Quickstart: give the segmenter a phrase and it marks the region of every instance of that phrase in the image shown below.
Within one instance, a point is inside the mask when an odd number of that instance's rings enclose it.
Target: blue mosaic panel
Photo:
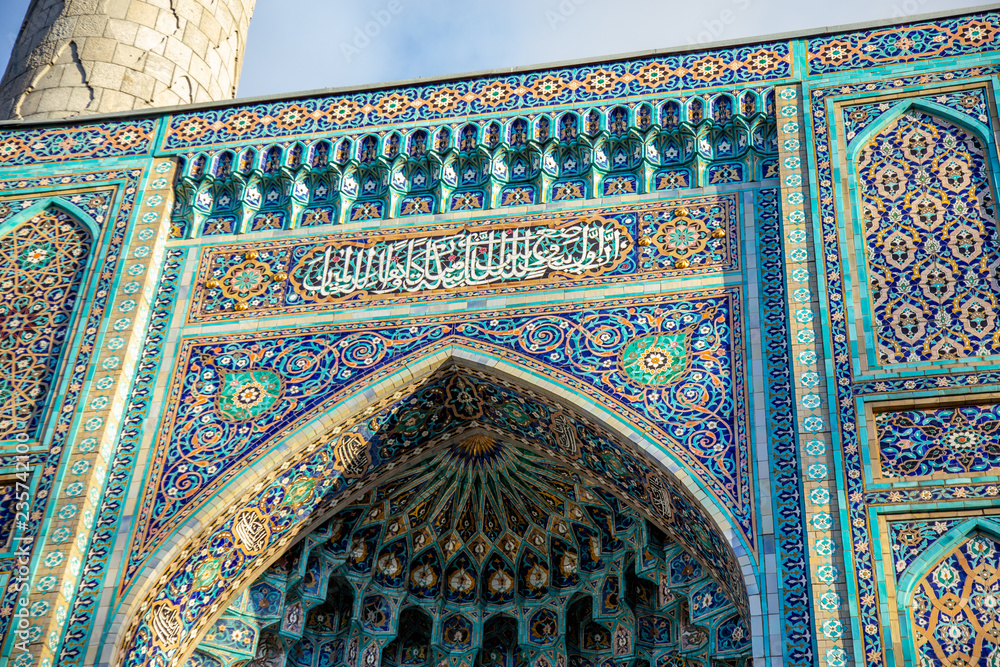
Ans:
[[[0,167],[18,166],[86,158],[121,157],[147,154],[153,139],[158,120],[152,118],[135,121],[110,122],[63,127],[8,130],[0,132]]]
[[[65,202],[72,204],[85,212],[99,225],[105,223],[114,195],[114,190],[101,189],[93,191],[74,193],[61,198]],[[15,201],[0,201],[0,224],[22,211],[41,201],[41,197],[20,197]],[[7,185],[17,189],[25,188],[32,185],[34,181],[22,180]]]
[[[914,648],[921,661],[931,664],[991,665],[1000,651],[1000,641],[996,629],[1000,624],[1000,542],[991,536],[977,532],[934,566],[918,583],[911,599],[910,608]]]
[[[879,133],[860,151],[857,161],[857,177],[875,333],[876,354],[880,365],[953,359],[993,354],[1000,350],[1000,328],[997,321],[999,287],[991,267],[997,258],[998,238],[988,158],[982,139],[955,123],[912,109]]]
[[[943,535],[957,525],[967,520],[964,516],[959,518],[941,518],[930,521],[896,521],[888,523],[889,543],[892,550],[892,562],[897,582],[901,575],[914,560],[921,555]]]
[[[989,127],[990,123],[987,91],[981,87],[967,90],[940,94],[925,99],[954,110]],[[850,143],[858,133],[870,125],[897,104],[898,99],[843,107],[843,121],[847,142]]]
[[[665,56],[442,83],[341,95],[273,102],[183,113],[171,116],[160,149],[172,151],[274,137],[283,138],[362,127],[469,116],[560,105],[572,106],[606,103],[635,96],[784,79],[791,74],[791,50],[788,41],[767,44]]]
[[[107,486],[93,531],[78,589],[67,624],[59,661],[60,665],[78,667],[82,664],[90,634],[100,629],[93,627],[93,619],[96,613],[102,584],[110,566],[128,487],[139,450],[144,424],[148,418],[163,351],[169,329],[169,323],[178,294],[178,287],[187,249],[173,249],[167,251],[157,293],[153,305],[142,353],[139,358],[132,390],[125,411],[116,454],[109,468]]]
[[[776,502],[775,527],[783,588],[781,612],[784,620],[784,657],[787,665],[810,666],[814,664],[813,641],[814,632],[809,587],[809,576],[805,550],[805,534],[802,479],[789,370],[791,366],[788,318],[788,300],[778,191],[774,189],[759,190],[755,202],[761,274],[763,319],[762,325],[765,365],[767,376],[768,433],[771,449],[771,465],[773,492]]]
[[[162,538],[182,522],[221,485],[229,481],[281,436],[363,385],[392,370],[412,355],[427,353],[445,340],[461,340],[478,349],[515,352],[518,357],[564,370],[566,381],[585,381],[614,404],[621,401],[649,432],[662,428],[667,449],[682,458],[736,516],[742,530],[752,536],[751,476],[746,437],[745,390],[743,385],[740,320],[736,295],[728,291],[625,304],[607,303],[557,308],[546,314],[536,309],[425,321],[417,319],[332,329],[322,327],[184,342],[174,375],[178,382],[164,418],[137,519],[129,575],[135,574]]]
[[[22,197],[33,203],[40,197],[64,198],[94,213],[94,219],[109,229],[99,253],[90,258],[97,273],[92,300],[76,308],[81,334],[78,350],[67,364],[65,392],[57,397],[61,405],[54,416],[48,450],[28,456],[27,466],[34,472],[29,520],[19,536],[29,543],[36,543],[43,516],[52,497],[52,486],[62,472],[61,463],[67,454],[66,439],[74,433],[71,427],[86,379],[91,369],[90,363],[114,279],[119,273],[119,262],[126,229],[138,192],[137,182],[142,173],[142,169],[128,169],[119,171],[97,172],[79,172],[54,178],[37,178],[0,181],[0,191]],[[12,577],[7,583],[0,606],[15,609],[21,596],[20,584]],[[7,636],[13,616],[0,614],[0,636]],[[0,562],[0,571],[10,572],[17,564],[17,557]],[[15,203],[9,199],[4,204],[24,210],[19,200]],[[93,194],[80,193],[81,185],[87,187]],[[110,208],[110,204],[118,200],[117,212]]]
[[[878,413],[874,415],[882,473],[886,477],[914,477],[940,473],[957,475],[990,471],[1000,466],[1000,404],[987,404],[923,410],[910,410]]]
[[[933,502],[974,498],[995,498],[1000,490],[996,484],[893,489],[888,491],[866,492],[864,486],[865,470],[858,441],[858,417],[855,410],[855,392],[869,394],[887,391],[912,391],[919,388],[931,389],[949,386],[971,386],[987,380],[978,373],[954,376],[927,376],[869,381],[854,386],[851,340],[847,329],[846,296],[842,270],[843,251],[838,240],[844,221],[837,208],[836,177],[829,156],[831,151],[828,101],[840,95],[880,94],[910,86],[952,85],[965,78],[990,75],[1000,70],[996,65],[986,65],[962,70],[926,71],[919,74],[874,82],[861,82],[810,90],[809,107],[815,144],[811,153],[817,168],[815,197],[822,226],[822,253],[829,312],[826,323],[831,333],[827,339],[834,362],[829,385],[836,398],[834,405],[838,406],[836,417],[844,458],[846,493],[851,502],[847,509],[850,529],[850,556],[858,562],[859,576],[852,583],[856,590],[852,613],[856,615],[861,626],[876,628],[875,632],[862,634],[861,645],[869,662],[876,665],[882,661],[883,647],[880,629],[884,627],[880,612],[878,593],[873,578],[868,576],[875,568],[870,540],[868,511],[875,506],[897,506],[901,503]]]
[[[0,440],[35,437],[50,388],[73,317],[73,311],[91,247],[91,235],[85,226],[60,209],[50,209],[40,213],[0,238],[0,356]]]
[[[806,40],[809,75],[814,75],[861,68],[994,51],[1000,47],[1000,17],[990,12],[907,25],[886,27],[852,33],[813,38]]]

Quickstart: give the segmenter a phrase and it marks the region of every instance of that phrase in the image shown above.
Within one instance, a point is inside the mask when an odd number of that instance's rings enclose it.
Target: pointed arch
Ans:
[[[1000,331],[994,326],[963,320],[948,313],[961,313],[971,301],[987,303],[987,310],[1000,311],[994,261],[991,267],[970,257],[967,248],[982,245],[984,256],[996,252],[996,153],[989,129],[978,121],[927,99],[910,98],[896,104],[859,133],[848,145],[849,187],[854,223],[850,233],[858,240],[854,256],[861,307],[874,332],[869,343],[861,343],[869,365],[882,366],[984,356],[1000,353]],[[937,287],[944,283],[957,285],[953,292],[942,296]],[[913,285],[910,276],[921,276]],[[910,334],[919,328],[921,336]]]
[[[946,532],[908,566],[900,578],[897,588],[897,606],[900,611],[904,611],[909,607],[913,592],[920,579],[927,574],[931,567],[964,542],[970,535],[979,532],[992,536],[995,540],[1000,541],[1000,525],[990,519],[983,517],[969,519]]]
[[[5,284],[0,302],[0,313],[3,317],[8,342],[0,353],[0,440],[28,441],[38,439],[47,420],[46,415],[67,347],[79,316],[75,307],[88,282],[93,248],[101,230],[91,216],[75,205],[58,198],[44,198],[0,224],[0,278]]]
[[[995,593],[1000,575],[1000,524],[986,517],[971,518],[956,526],[940,537],[930,548],[913,561],[900,578],[896,595],[897,609],[899,615],[904,664],[908,667],[923,663],[920,657],[921,648],[933,641],[937,644],[942,640],[925,640],[918,645],[914,616],[925,611],[933,617],[933,611],[926,605],[936,606],[928,594],[920,591],[942,592],[938,599],[944,600],[948,616],[948,628],[943,634],[943,641],[950,642],[947,652],[966,656],[968,664],[977,664],[991,654],[983,642],[987,639],[996,649],[1000,644],[988,630],[994,623],[990,610],[1000,604],[1000,594]],[[990,563],[977,565],[973,571],[959,572],[949,561],[968,563],[970,553],[961,553],[968,544],[974,557],[988,559]],[[991,617],[981,624],[977,618],[968,618],[977,608],[986,609]],[[978,535],[988,538],[994,545],[972,545]],[[929,626],[923,634],[938,635]],[[991,577],[987,582],[977,581],[982,575]],[[984,596],[995,596],[991,604]],[[973,598],[978,598],[978,603],[972,604]],[[945,623],[939,620],[939,628]]]
[[[533,391],[584,411],[597,426],[641,451],[658,470],[664,470],[691,493],[703,497],[696,482],[665,453],[644,442],[642,433],[602,406],[504,358],[491,356],[487,351],[452,345],[435,349],[434,354],[409,363],[395,373],[382,376],[377,384],[360,390],[277,447],[269,461],[263,459],[241,476],[238,487],[226,493],[227,501],[212,508],[213,517],[207,512],[188,521],[202,532],[189,538],[177,534],[148,572],[144,585],[129,592],[117,619],[125,629],[118,638],[112,660],[121,659],[132,665],[128,653],[145,650],[166,651],[160,654],[168,665],[193,647],[189,645],[211,619],[207,603],[181,622],[182,608],[169,597],[172,576],[186,577],[184,559],[196,554],[217,529],[238,530],[237,547],[256,549],[262,560],[236,582],[241,587],[270,563],[272,548],[284,548],[293,535],[271,547],[257,541],[262,537],[255,527],[234,528],[233,521],[253,521],[243,510],[237,510],[239,499],[255,494],[276,480],[275,475],[293,474],[295,457],[313,456],[330,444],[336,460],[328,458],[322,466],[331,465],[355,478],[361,476],[375,484],[378,474],[368,475],[363,468],[369,464],[358,458],[363,441],[343,429],[350,419],[367,419],[377,411],[377,401],[409,395],[411,385],[428,377],[434,371],[453,364],[523,384],[527,378]],[[701,505],[712,526],[705,529],[719,538],[719,545],[735,557],[736,571],[751,599],[748,606],[757,615],[761,607],[756,580],[756,567],[748,556],[736,531],[730,528],[718,507]],[[311,519],[325,518],[332,509],[316,509]],[[319,433],[327,433],[325,444],[314,439]],[[158,633],[154,647],[151,633]],[[277,464],[274,455],[286,460]],[[217,594],[230,596],[224,588]]]

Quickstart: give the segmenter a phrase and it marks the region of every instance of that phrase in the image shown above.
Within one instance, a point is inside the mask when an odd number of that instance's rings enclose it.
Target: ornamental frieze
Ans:
[[[488,219],[413,228],[332,234],[288,240],[226,245],[206,249],[201,258],[189,319],[192,323],[363,307],[376,302],[409,303],[546,289],[622,282],[628,275],[640,279],[731,271],[739,269],[739,229],[738,194],[728,194],[662,202]]]

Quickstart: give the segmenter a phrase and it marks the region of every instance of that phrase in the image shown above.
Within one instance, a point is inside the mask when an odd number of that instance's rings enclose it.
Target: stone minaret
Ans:
[[[0,86],[0,119],[43,119],[229,99],[235,97],[248,27],[256,0],[32,0]]]

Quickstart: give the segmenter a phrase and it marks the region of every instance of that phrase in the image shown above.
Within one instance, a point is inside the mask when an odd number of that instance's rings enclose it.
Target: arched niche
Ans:
[[[906,569],[900,578],[896,601],[902,635],[903,663],[906,667],[941,664],[964,664],[970,667],[993,665],[1000,648],[1000,525],[985,517],[967,520],[948,531]]]
[[[417,394],[460,377],[477,376],[476,381],[498,383],[556,408],[544,432],[554,449],[545,453],[573,459],[583,468],[588,448],[574,442],[568,420],[561,425],[554,413],[575,414],[573,394],[543,383],[536,393],[520,385],[527,373],[497,359],[484,368],[485,358],[457,348],[435,354],[436,371],[413,381],[414,368],[408,369],[405,378],[397,378],[396,392],[377,402],[370,391],[350,403],[350,419],[328,416],[309,431],[323,433],[318,439],[289,446],[294,453],[280,463],[258,468],[256,480],[245,480],[243,493],[213,520],[204,522],[200,533],[185,541],[147,581],[146,591],[134,594],[121,618],[129,623],[125,632],[118,637],[117,650],[110,658],[123,664],[180,664],[233,595],[250,583],[303,534],[401,466],[432,452],[433,437],[407,448],[406,456],[396,459],[382,455],[377,434],[385,432],[382,426],[370,433],[364,430],[382,418],[393,419],[405,402],[417,400]],[[623,487],[617,491],[636,505],[635,510],[651,515],[662,524],[670,514],[692,549],[701,551],[706,566],[726,573],[719,576],[745,592],[733,591],[743,610],[760,608],[753,566],[733,529],[719,529],[717,521],[726,521],[716,508],[703,508],[684,487],[698,487],[679,467],[669,472],[639,445],[630,449],[635,470],[625,466],[603,481],[610,486],[639,484],[631,491]],[[615,417],[598,407],[587,421],[596,438],[607,438],[607,442],[642,442],[641,433],[627,430]],[[218,563],[218,548],[227,551],[225,581],[198,576],[198,587],[190,576],[206,562]],[[273,494],[291,489],[309,502],[290,513]],[[393,382],[385,379],[376,390],[391,391]],[[455,428],[467,428],[471,424],[463,418],[454,422]],[[647,473],[637,475],[639,459]],[[705,555],[705,548],[715,550],[710,557]]]
[[[848,148],[855,222],[853,232],[861,241],[856,257],[860,304],[871,319],[874,337],[866,357],[877,365],[936,362],[1000,354],[1000,299],[996,271],[1000,264],[1000,237],[997,230],[995,176],[997,163],[991,130],[978,121],[942,105],[920,98],[897,103],[853,139]]]
[[[40,439],[45,423],[49,398],[58,382],[61,360],[73,337],[74,324],[77,320],[76,305],[87,281],[88,270],[98,229],[91,217],[77,206],[57,198],[47,198],[39,201],[0,224],[0,325],[3,329],[5,344],[0,351],[0,441],[28,442]]]

